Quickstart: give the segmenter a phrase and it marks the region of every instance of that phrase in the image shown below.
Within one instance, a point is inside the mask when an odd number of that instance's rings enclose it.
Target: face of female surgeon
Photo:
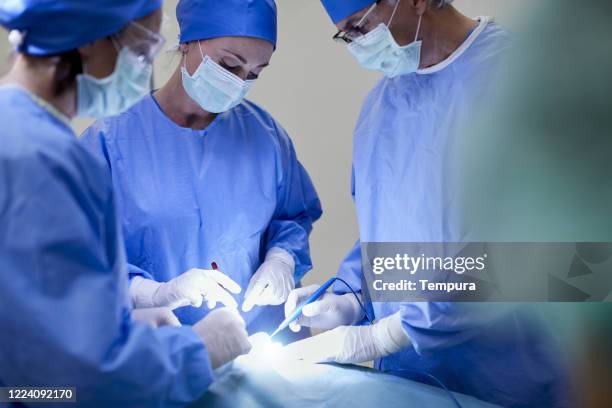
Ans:
[[[84,66],[87,66],[87,73],[97,78],[104,78],[112,74],[115,69],[115,65],[118,55],[117,45],[113,43],[113,39],[109,36],[98,40],[79,48]],[[158,34],[160,30],[163,15],[160,8],[146,16],[134,21],[138,25],[151,33]],[[122,46],[130,46],[133,44],[127,43],[121,43]],[[122,30],[116,34],[122,34],[127,30]]]
[[[273,45],[269,42],[261,39],[242,37],[223,37],[213,39],[200,41],[203,54],[208,56],[224,68],[244,80],[255,80],[261,72],[269,63],[274,50]],[[182,52],[186,52],[186,69],[191,76],[202,62],[202,56],[199,49],[197,40],[196,41],[181,45]]]

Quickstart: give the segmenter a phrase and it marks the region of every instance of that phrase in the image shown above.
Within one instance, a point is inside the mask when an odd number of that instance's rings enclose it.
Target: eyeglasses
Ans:
[[[366,19],[376,7],[380,2],[382,0],[377,0],[368,10],[356,24],[348,30],[339,30],[332,38],[334,41],[341,42],[348,44],[352,43],[356,39],[366,33],[363,28],[363,24]]]
[[[138,56],[138,60],[143,64],[151,64],[164,45],[166,41],[163,36],[150,30],[137,22],[132,21],[118,33],[114,36],[120,44],[127,47]]]

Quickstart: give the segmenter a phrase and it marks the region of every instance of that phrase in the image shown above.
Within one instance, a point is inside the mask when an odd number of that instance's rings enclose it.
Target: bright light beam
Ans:
[[[283,345],[280,343],[272,342],[269,335],[264,332],[258,332],[249,337],[249,340],[252,346],[251,351],[246,355],[238,357],[240,362],[250,365],[260,365],[265,366],[276,365],[282,360],[283,352]]]

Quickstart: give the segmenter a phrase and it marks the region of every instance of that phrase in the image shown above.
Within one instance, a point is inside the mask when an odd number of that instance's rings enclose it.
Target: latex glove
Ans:
[[[179,320],[169,308],[165,308],[148,308],[134,309],[131,313],[131,320],[134,321],[146,323],[155,328],[163,326],[181,326]]]
[[[201,307],[203,300],[207,301],[208,307],[212,309],[219,302],[229,307],[237,308],[237,302],[228,292],[239,294],[241,289],[237,283],[221,272],[216,270],[192,269],[167,282],[162,283],[140,277],[135,277],[130,284],[130,294],[135,308],[158,307],[167,307],[173,310],[179,307],[190,305],[196,307]]]
[[[278,305],[284,303],[295,286],[294,278],[295,262],[292,255],[282,249],[274,247],[268,251],[265,260],[252,277],[248,286],[242,308],[243,312],[248,312],[256,305]]]
[[[236,309],[221,308],[214,310],[193,326],[193,330],[201,337],[209,355],[210,362],[213,369],[217,368],[231,361],[240,355],[248,353],[251,349],[251,345],[248,339],[248,334],[245,328],[245,322]]]
[[[352,293],[340,295],[327,292],[318,300],[302,308],[302,313],[299,318],[292,322],[289,326],[292,331],[298,332],[302,325],[315,328],[328,330],[345,325],[353,325],[359,322],[364,316],[364,312],[355,297]],[[285,317],[289,316],[294,310],[320,287],[319,285],[312,285],[306,287],[293,290],[290,294],[285,304]]]
[[[354,364],[369,361],[395,353],[410,344],[410,340],[401,323],[401,317],[398,312],[372,325],[366,326],[342,326],[315,336],[287,345],[283,351],[283,355],[289,358],[297,359],[315,363],[322,362],[333,362],[347,364]]]

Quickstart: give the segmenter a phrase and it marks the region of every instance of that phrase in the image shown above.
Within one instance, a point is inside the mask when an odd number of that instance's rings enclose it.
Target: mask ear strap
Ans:
[[[401,0],[397,0],[396,4],[394,8],[391,16],[387,25],[387,27],[390,27],[392,21],[396,13],[399,6]]]
[[[202,59],[204,59],[204,55],[202,50],[200,40],[198,40],[198,45]],[[187,53],[185,53],[184,56],[184,61],[183,65],[186,70],[187,70],[186,62],[187,58]]]
[[[118,53],[120,52],[122,47],[120,46],[122,45],[118,44],[119,42],[119,40],[115,37],[117,36],[113,35],[109,38],[111,38],[111,43],[112,41],[113,46]]]
[[[378,3],[376,2],[372,4],[372,5],[368,10],[362,17],[355,26],[356,27],[360,27],[369,15],[376,7]]]
[[[202,58],[203,59],[204,59],[204,55],[202,49],[200,40],[198,40],[198,45]]]
[[[417,29],[415,36],[414,42],[416,42],[418,40],[418,36],[420,31],[422,19],[423,15],[420,15],[419,18],[418,22]]]

